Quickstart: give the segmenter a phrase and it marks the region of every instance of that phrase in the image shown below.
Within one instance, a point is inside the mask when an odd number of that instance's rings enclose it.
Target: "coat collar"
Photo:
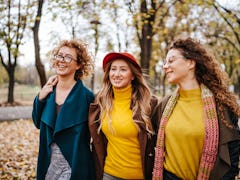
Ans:
[[[45,109],[42,116],[42,121],[52,128],[55,134],[58,132],[76,125],[82,123],[82,122],[87,120],[87,114],[88,110],[87,103],[82,103],[87,101],[86,100],[86,95],[84,89],[84,87],[81,80],[80,81],[79,79],[70,92],[60,110],[58,114],[58,116],[56,112],[56,105],[55,101],[56,91],[56,87],[54,87],[53,93],[51,93],[47,99]]]

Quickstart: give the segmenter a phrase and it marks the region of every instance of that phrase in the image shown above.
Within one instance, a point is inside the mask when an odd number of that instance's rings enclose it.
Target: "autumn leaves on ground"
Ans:
[[[36,179],[36,166],[38,150],[39,138],[39,131],[35,127],[32,120],[16,120],[14,121],[8,121],[0,122],[0,179],[6,179],[6,180],[10,179],[19,180]]]
[[[8,121],[0,122],[0,180],[27,180],[36,179],[36,167],[38,150],[39,138],[39,131],[35,127],[32,120],[17,120],[13,121]]]

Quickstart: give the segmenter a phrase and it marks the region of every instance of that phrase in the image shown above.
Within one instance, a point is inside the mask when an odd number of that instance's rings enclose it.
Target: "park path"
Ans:
[[[1,107],[0,105],[0,121],[9,120],[24,119],[28,119],[32,118],[32,106],[22,106],[6,107]],[[240,118],[238,122],[239,128],[240,126]]]
[[[0,121],[8,120],[25,119],[30,119],[31,117],[32,110],[32,106],[15,106],[13,107],[0,107]]]

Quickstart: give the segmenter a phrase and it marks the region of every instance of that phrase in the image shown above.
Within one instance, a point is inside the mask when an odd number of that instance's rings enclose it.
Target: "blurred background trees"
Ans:
[[[11,103],[14,102],[14,94],[13,96],[14,89],[15,75],[15,71],[17,64],[18,57],[19,57],[21,52],[19,50],[23,40],[24,35],[28,25],[29,19],[31,15],[30,9],[32,5],[30,0],[22,2],[20,1],[1,1],[0,12],[1,16],[0,27],[0,34],[1,42],[0,57],[1,63],[7,73],[8,77],[8,96],[7,101]]]
[[[240,97],[240,2],[236,0],[230,2],[221,0],[205,0],[201,1],[191,0],[121,0],[123,1],[111,0],[36,0],[0,0],[0,87],[7,84],[8,86],[8,99],[6,99],[9,103],[14,102],[14,83],[18,83],[35,85],[40,87],[46,82],[46,78],[53,72],[49,63],[49,51],[62,39],[77,38],[86,41],[89,45],[89,49],[94,55],[96,63],[95,72],[92,78],[85,80],[86,85],[96,92],[101,86],[102,77],[101,62],[105,54],[111,51],[128,51],[132,53],[136,56],[145,72],[148,76],[148,81],[152,88],[153,92],[162,97],[172,89],[165,83],[165,76],[162,69],[162,63],[166,55],[166,51],[167,47],[172,40],[179,36],[190,36],[198,39],[210,47],[225,70],[229,75],[231,79],[231,84],[230,88]]]

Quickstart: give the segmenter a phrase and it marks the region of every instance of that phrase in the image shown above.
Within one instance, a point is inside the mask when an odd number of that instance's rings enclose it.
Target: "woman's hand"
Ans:
[[[39,93],[39,97],[38,95],[39,100],[43,100],[49,93],[53,91],[53,86],[55,86],[57,84],[58,80],[57,75],[53,75],[55,76],[51,76],[48,80],[47,82],[43,87]]]

